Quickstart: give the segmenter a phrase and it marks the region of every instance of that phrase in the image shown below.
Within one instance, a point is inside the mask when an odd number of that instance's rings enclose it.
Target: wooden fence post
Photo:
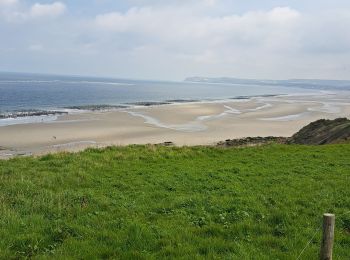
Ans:
[[[335,217],[335,216],[336,215],[327,213],[323,215],[323,230],[320,255],[320,260],[332,260],[332,255],[334,240]]]

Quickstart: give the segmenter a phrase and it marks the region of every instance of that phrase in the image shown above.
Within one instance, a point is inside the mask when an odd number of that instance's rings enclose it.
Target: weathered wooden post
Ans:
[[[323,230],[320,255],[320,260],[332,260],[332,255],[334,240],[335,217],[335,216],[336,215],[327,213],[323,215]]]

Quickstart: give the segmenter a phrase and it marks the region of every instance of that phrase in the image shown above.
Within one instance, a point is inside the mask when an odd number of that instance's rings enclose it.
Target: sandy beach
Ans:
[[[55,121],[38,123],[10,125],[0,127],[0,159],[9,158],[15,155],[36,155],[61,151],[75,151],[90,147],[101,147],[112,145],[145,144],[150,143],[154,144],[169,141],[173,142],[177,145],[212,145],[221,140],[253,136],[290,136],[302,127],[315,120],[322,118],[331,119],[350,116],[350,94],[346,92],[336,94],[324,92],[319,94],[301,95],[290,95],[271,97],[259,97],[248,99],[225,100],[206,102],[180,103],[167,105],[144,107],[136,107],[109,111],[87,112],[74,113],[60,116]]]

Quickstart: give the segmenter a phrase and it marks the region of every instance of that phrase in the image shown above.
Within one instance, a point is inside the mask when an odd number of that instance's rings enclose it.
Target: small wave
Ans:
[[[60,82],[62,81],[56,80],[0,80],[0,84],[3,83],[55,83]]]
[[[7,126],[23,124],[40,123],[48,123],[57,120],[58,116],[56,115],[45,115],[41,116],[30,116],[24,117],[10,118],[0,119],[0,127],[3,126]]]
[[[128,83],[115,82],[95,81],[77,81],[57,80],[0,80],[0,84],[22,83],[40,83],[38,84],[45,83],[57,83],[76,84],[91,84],[110,85],[119,85],[132,86],[136,84]]]
[[[113,82],[96,81],[64,81],[62,82],[73,84],[95,84],[112,85],[133,86],[136,84],[129,83]]]
[[[165,102],[161,101],[142,101],[140,102],[126,103],[127,105],[140,106],[145,107],[152,106],[167,105],[171,104],[171,102],[163,101]]]
[[[41,116],[45,116],[60,115],[69,113],[65,111],[53,110],[25,110],[21,111],[17,111],[7,112],[0,113],[0,119],[8,119],[12,118],[14,119],[28,117]]]
[[[38,123],[46,123],[51,122],[57,120],[58,116],[68,114],[68,112],[66,111],[52,110],[22,110],[24,111],[20,111],[6,112],[0,113],[0,126],[5,126],[21,124]]]
[[[316,91],[314,90],[310,92],[306,92],[292,93],[286,94],[283,96],[290,97],[295,97],[312,96],[325,96],[334,95],[335,93],[336,92],[326,91],[321,91],[323,90]]]
[[[244,99],[261,98],[268,98],[281,96],[288,95],[286,94],[263,94],[259,95],[255,95],[239,96],[231,98],[231,99],[235,100],[236,99],[240,100],[241,99],[245,100]]]
[[[87,111],[105,111],[119,109],[123,109],[128,107],[130,106],[122,105],[79,105],[77,106],[72,106],[66,107],[64,108],[69,110],[67,111],[80,111],[78,110]]]

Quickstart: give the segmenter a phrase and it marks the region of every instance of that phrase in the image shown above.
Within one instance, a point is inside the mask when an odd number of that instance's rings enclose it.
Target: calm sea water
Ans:
[[[0,113],[31,110],[57,110],[74,106],[101,105],[118,105],[141,102],[160,102],[170,100],[206,100],[235,98],[243,96],[253,96],[310,92],[310,90],[273,86],[246,85],[216,84],[177,82],[144,81],[101,78],[94,78],[70,76],[58,76],[6,73],[0,73]]]

